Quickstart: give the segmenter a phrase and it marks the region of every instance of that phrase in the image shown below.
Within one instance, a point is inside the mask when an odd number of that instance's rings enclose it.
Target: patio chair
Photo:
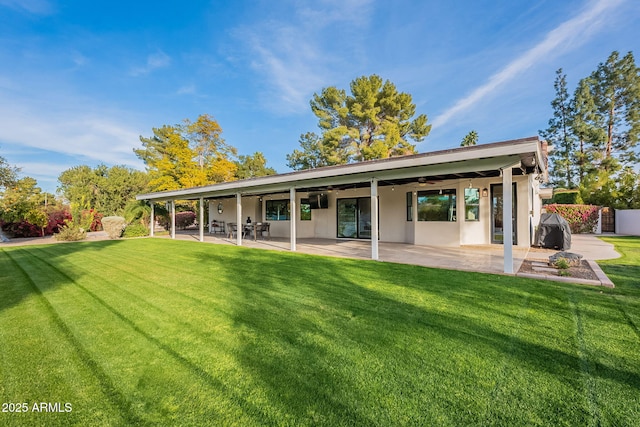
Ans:
[[[237,223],[229,223],[227,224],[228,238],[233,239],[237,234],[238,230]],[[245,236],[244,227],[242,227],[242,239]]]
[[[268,235],[268,239],[270,240],[270,223],[266,222],[261,224],[260,224],[258,229],[255,231],[260,234],[260,236],[264,241],[265,237],[265,231]]]

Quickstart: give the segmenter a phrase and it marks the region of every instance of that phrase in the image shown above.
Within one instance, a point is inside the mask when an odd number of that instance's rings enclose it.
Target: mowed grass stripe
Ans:
[[[230,356],[233,349],[229,344],[233,344],[233,337],[229,335],[224,340],[219,337],[222,331],[230,329],[229,320],[219,316],[204,316],[214,311],[210,305],[207,311],[201,307],[194,309],[191,301],[176,301],[176,295],[171,291],[168,296],[163,295],[153,303],[142,294],[156,294],[159,288],[155,283],[147,282],[138,286],[127,288],[136,291],[132,293],[123,285],[117,283],[125,277],[118,275],[105,275],[99,268],[96,276],[89,276],[89,269],[74,264],[66,255],[57,268],[72,269],[78,277],[74,282],[98,302],[127,324],[136,332],[142,335],[200,377],[204,379],[215,389],[225,388],[218,378],[228,379],[235,377],[233,360]],[[83,265],[99,266],[100,263],[93,260],[84,260]],[[212,360],[217,361],[213,370]]]
[[[206,414],[214,422],[236,421],[240,420],[251,421],[243,413],[242,407],[247,407],[260,414],[259,408],[254,408],[242,401],[236,401],[233,392],[229,392],[222,382],[215,379],[167,345],[147,333],[124,315],[82,284],[82,280],[94,283],[100,282],[99,276],[78,275],[74,280],[63,269],[38,257],[31,256],[30,275],[49,284],[43,295],[54,310],[65,314],[60,319],[87,354],[109,364],[100,366],[120,393],[130,396],[129,404],[133,412],[146,422],[156,423],[163,419],[188,419],[189,414]],[[46,281],[38,277],[38,265],[49,265]],[[160,396],[156,395],[159,384],[165,392]],[[215,399],[200,399],[207,395],[216,396]]]
[[[35,259],[39,269],[52,271],[38,285],[76,337],[133,404],[133,411],[145,422],[161,424],[316,425],[587,425],[594,420],[584,380],[590,378],[601,425],[629,425],[638,413],[633,393],[640,387],[636,336],[618,305],[633,319],[634,295],[619,287],[612,291],[510,277],[447,271],[386,263],[318,257],[227,246],[154,239],[74,244],[12,250]],[[9,294],[9,308],[21,306],[30,296]],[[580,317],[582,336],[577,332],[574,308]],[[0,319],[8,312],[0,303]],[[19,337],[11,337],[13,345],[20,346]]]
[[[1,402],[28,403],[30,410],[40,402],[58,402],[75,404],[75,411],[70,415],[29,413],[16,415],[22,419],[26,418],[24,425],[33,423],[27,420],[40,420],[37,424],[52,416],[69,425],[90,423],[94,425],[117,425],[121,423],[140,424],[141,420],[130,411],[129,402],[117,389],[111,380],[77,340],[68,326],[45,297],[27,269],[33,274],[37,274],[39,267],[28,259],[20,259],[19,252],[8,253],[1,250],[3,272],[11,271],[10,277],[3,277],[3,285],[23,294],[24,300],[11,307],[3,307],[0,317],[2,340],[3,396],[14,396]],[[17,341],[21,343],[11,351],[5,346]],[[89,412],[83,405],[91,405]],[[28,323],[21,316],[28,318]]]
[[[136,269],[124,267],[129,263],[121,264],[91,256],[85,257],[80,261],[71,256],[66,256],[57,264],[63,268],[74,271],[79,277],[78,281],[82,281],[82,277],[92,277],[86,285],[104,301],[108,301],[109,307],[116,308],[118,313],[125,313],[129,319],[137,324],[148,324],[151,330],[161,334],[177,327],[182,332],[189,330],[195,335],[200,335],[208,341],[217,339],[214,334],[225,322],[224,316],[211,310],[212,306],[200,299],[186,295],[173,287],[167,286],[161,282],[168,277],[168,271],[156,278],[133,274],[130,270]],[[50,251],[44,249],[44,254],[50,256]],[[34,251],[33,256],[40,256]]]

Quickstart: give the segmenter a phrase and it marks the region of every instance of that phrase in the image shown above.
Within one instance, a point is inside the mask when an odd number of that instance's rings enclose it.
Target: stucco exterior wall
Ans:
[[[492,217],[491,212],[491,184],[502,184],[501,178],[464,179],[394,186],[388,185],[379,187],[379,232],[380,242],[401,242],[422,245],[439,245],[450,246],[491,244]],[[311,220],[301,220],[299,211],[301,199],[308,197],[308,193],[300,192],[296,194],[297,224],[297,237],[302,238],[312,238],[337,239],[337,199],[370,197],[370,188],[360,188],[328,192],[328,209],[312,209]],[[539,197],[537,193],[537,182],[527,176],[514,176],[513,181],[517,187],[517,222],[518,246],[528,246],[531,241],[531,230],[537,214],[539,219]],[[440,221],[434,222],[417,220],[417,191],[440,189],[456,189],[456,207],[457,217],[455,222]],[[276,194],[278,195],[248,196],[242,198],[242,223],[249,216],[255,221],[265,221],[265,204],[268,199],[279,199],[288,200],[289,194]],[[212,219],[228,222],[236,222],[236,198],[209,201],[209,211]],[[477,221],[465,220],[465,205],[464,192],[471,182],[471,187],[480,191],[479,210],[479,217]],[[271,221],[271,236],[285,238],[290,236],[290,221]],[[406,193],[412,194],[412,203],[413,221],[407,221],[406,212]],[[218,203],[223,203],[223,213],[219,214],[217,210]],[[482,197],[483,189],[487,189],[487,195]]]

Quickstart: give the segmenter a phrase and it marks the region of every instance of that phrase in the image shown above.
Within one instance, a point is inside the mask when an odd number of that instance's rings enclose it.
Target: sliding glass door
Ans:
[[[346,198],[337,200],[337,237],[342,238],[371,239],[371,197],[365,197],[363,198]]]

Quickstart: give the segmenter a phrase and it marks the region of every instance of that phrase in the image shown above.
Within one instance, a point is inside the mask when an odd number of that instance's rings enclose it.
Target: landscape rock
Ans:
[[[550,256],[549,257],[549,265],[554,266],[557,260],[562,258],[566,259],[570,266],[579,266],[583,257],[582,255],[570,252],[562,251]]]

